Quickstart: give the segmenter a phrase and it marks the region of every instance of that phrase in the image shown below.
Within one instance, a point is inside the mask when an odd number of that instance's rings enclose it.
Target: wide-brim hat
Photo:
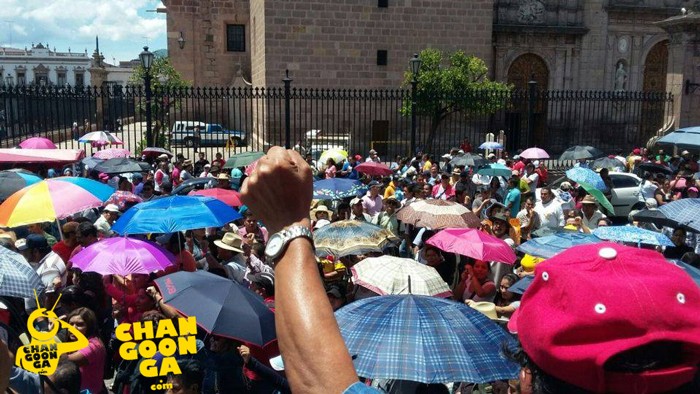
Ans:
[[[334,212],[324,205],[320,205],[310,211],[310,216],[315,219],[316,218],[316,214],[320,212],[324,212],[328,214],[329,216]]]
[[[165,161],[169,160],[169,156],[166,154],[162,154],[157,157],[158,160],[167,160]]]
[[[219,173],[216,178],[218,180],[225,180],[230,181],[231,179],[229,174],[225,173]]]
[[[597,205],[597,202],[595,198],[591,195],[586,195],[581,202],[581,204],[588,204]]]
[[[193,165],[192,160],[190,159],[186,159],[188,160],[184,160],[182,164],[184,168],[188,166]]]
[[[242,249],[243,240],[239,234],[231,232],[226,232],[221,240],[215,240],[214,243],[216,246],[224,249],[240,253],[244,253]]]
[[[498,317],[495,304],[492,302],[469,302],[469,306],[474,309],[481,313],[487,317],[492,320],[499,321],[507,321],[508,319]]]

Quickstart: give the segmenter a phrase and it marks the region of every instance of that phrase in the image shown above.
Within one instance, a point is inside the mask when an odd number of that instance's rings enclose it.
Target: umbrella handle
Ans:
[[[408,293],[411,294],[412,294],[411,283],[411,277],[412,276],[408,275]]]

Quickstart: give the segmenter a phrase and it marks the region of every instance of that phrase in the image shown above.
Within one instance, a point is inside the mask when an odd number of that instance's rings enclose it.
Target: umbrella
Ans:
[[[661,206],[659,210],[666,215],[667,218],[676,222],[681,225],[693,230],[692,231],[700,232],[700,198],[685,198],[683,199],[677,200]]]
[[[509,178],[512,175],[512,171],[513,170],[502,164],[496,163],[492,163],[487,165],[480,168],[477,172],[479,175],[496,176],[500,176]]]
[[[633,221],[644,223],[651,223],[655,225],[660,228],[664,226],[669,227],[676,227],[679,225],[678,222],[672,220],[667,217],[661,210],[655,208],[653,209],[644,209],[640,210],[632,215]]]
[[[86,143],[92,143],[111,144],[120,145],[124,143],[117,137],[109,132],[105,131],[96,131],[88,133],[81,137],[80,136],[79,142]]]
[[[238,212],[221,201],[211,197],[193,196],[182,196],[176,195],[138,204],[126,211],[112,226],[112,230],[123,235],[131,234],[168,233],[210,227],[221,227],[242,217]]]
[[[613,215],[615,211],[613,206],[600,190],[589,184],[584,182],[579,182],[578,185],[580,186],[596,199],[600,205],[601,205],[606,209]]]
[[[224,166],[224,169],[229,169],[247,166],[266,155],[262,152],[254,151],[252,152],[246,152],[237,154],[227,160]]]
[[[659,164],[651,162],[644,162],[635,165],[635,170],[639,169],[640,170],[656,174],[656,173],[660,173],[668,175],[671,175],[673,172],[669,167]]]
[[[569,160],[590,159],[594,159],[599,157],[604,156],[604,153],[600,150],[591,146],[583,146],[577,145],[569,148],[564,151],[558,160]]]
[[[20,190],[12,195],[0,205],[0,225],[11,227],[43,222],[48,222],[64,218],[70,215],[87,209],[99,207],[113,194],[114,189],[107,185],[90,179],[77,177],[60,177],[41,181]]]
[[[599,169],[606,168],[611,171],[625,171],[625,164],[619,160],[613,157],[604,157],[595,160],[592,165],[592,169]]]
[[[478,260],[500,262],[511,264],[515,262],[516,258],[515,254],[510,246],[504,241],[491,235],[477,229],[466,228],[448,228],[438,232],[425,242],[447,252],[455,253],[473,258]]]
[[[459,154],[453,157],[451,161],[450,160],[450,165],[454,167],[460,166],[478,167],[485,165],[490,162],[480,155],[468,153],[463,154]]]
[[[700,285],[700,269],[699,269],[679,260],[672,260],[671,262],[677,266],[685,271],[693,280],[699,287]]]
[[[156,157],[165,154],[171,157],[175,155],[170,151],[166,149],[157,147],[147,147],[141,152],[142,156],[151,157]]]
[[[367,174],[373,176],[388,176],[393,174],[393,171],[389,167],[382,163],[370,161],[371,162],[365,162],[358,165],[355,168],[358,172]]]
[[[367,258],[358,263],[351,268],[353,283],[371,290],[381,295],[396,294],[409,294],[442,297],[449,297],[453,294],[445,282],[434,268],[420,263],[412,259],[386,255],[379,257]]]
[[[398,242],[398,239],[391,231],[370,223],[352,220],[345,220],[332,223],[314,231],[314,239],[317,255],[321,255],[332,254],[338,257],[363,254],[373,252],[382,252],[388,245]]]
[[[245,166],[245,170],[244,173],[249,176],[253,174],[254,173],[256,169],[260,159],[258,159],[253,162]]]
[[[524,294],[528,287],[530,286],[534,279],[534,275],[528,275],[523,277],[515,283],[511,285],[508,291],[515,294],[520,294],[520,295]]]
[[[164,269],[171,265],[175,258],[172,254],[153,243],[132,238],[122,237],[106,238],[83,249],[72,258],[73,266],[87,272],[96,272],[102,275],[110,275],[147,274]]]
[[[359,376],[376,379],[395,379],[429,383],[440,383],[460,381],[482,383],[514,378],[520,370],[519,366],[503,354],[503,347],[513,350],[517,345],[515,340],[494,322],[479,312],[463,304],[434,297],[411,295],[389,295],[378,297],[373,297],[354,302],[336,311],[336,318],[349,353],[356,356],[354,364]]]
[[[574,246],[585,244],[596,243],[602,242],[602,240],[594,235],[575,232],[560,232],[554,234],[529,240],[523,243],[516,248],[520,252],[534,256],[545,258],[550,258],[557,254]]]
[[[501,150],[503,149],[503,145],[497,142],[493,141],[488,141],[483,143],[477,148],[481,149],[486,150]]]
[[[693,127],[688,127],[676,130],[666,135],[658,140],[657,143],[660,144],[674,145],[681,149],[696,149],[700,147],[700,126]]]
[[[105,160],[117,158],[126,158],[131,156],[133,154],[129,150],[120,148],[111,148],[107,149],[101,150],[93,154],[93,157]]]
[[[606,226],[597,228],[593,232],[593,234],[602,239],[637,244],[645,244],[657,246],[674,246],[671,240],[665,235],[661,233],[632,226]]]
[[[35,175],[11,171],[0,171],[0,201],[6,200],[9,196],[23,188],[41,181],[41,178]]]
[[[566,171],[566,177],[571,180],[577,183],[586,183],[594,187],[599,190],[603,191],[608,190],[603,180],[599,174],[592,170],[588,168],[582,167],[575,167]]]
[[[446,228],[459,228],[466,227],[477,228],[481,226],[481,221],[472,211],[462,205],[455,202],[438,199],[433,199],[429,200],[420,200],[407,205],[397,212],[397,219],[404,223],[413,225],[417,227],[426,227],[434,230]]]
[[[524,150],[520,155],[521,159],[522,158],[534,160],[542,159],[546,159],[550,157],[548,153],[544,150],[540,148],[534,147]]]
[[[211,188],[209,189],[193,190],[187,194],[191,196],[195,195],[212,197],[223,202],[227,205],[233,207],[239,207],[243,205],[240,199],[240,193],[234,190],[230,190],[219,188]]]
[[[86,157],[81,161],[86,168],[89,169],[93,169],[99,164],[103,162],[104,162],[104,160],[93,157]]]
[[[32,137],[23,141],[18,145],[23,149],[57,149],[56,145],[49,139],[41,137]]]
[[[43,283],[38,275],[21,254],[12,251],[0,246],[0,295],[9,297],[28,298],[34,297],[34,290],[40,292],[44,287]]]
[[[155,283],[160,289],[164,302],[186,316],[196,316],[197,324],[211,334],[225,337],[254,344],[262,347],[276,339],[275,323],[274,314],[264,303],[261,297],[234,281],[200,270],[195,272],[181,271],[156,279]]]
[[[131,204],[143,202],[143,198],[137,195],[127,191],[117,190],[110,197],[104,204],[114,204],[118,206],[120,210],[124,210],[128,204]]]
[[[346,160],[348,156],[348,152],[344,150],[335,148],[337,149],[330,149],[322,152],[317,162],[325,164],[329,158],[332,158],[336,164],[340,163],[345,160]]]
[[[357,180],[341,178],[330,178],[313,182],[313,199],[330,200],[334,200],[363,195],[366,191],[366,186]]]
[[[97,171],[108,174],[117,174],[124,173],[143,172],[148,171],[150,167],[148,163],[142,162],[127,158],[112,158],[104,161],[93,168]]]

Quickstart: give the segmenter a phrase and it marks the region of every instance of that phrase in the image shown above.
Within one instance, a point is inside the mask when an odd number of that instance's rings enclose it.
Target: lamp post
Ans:
[[[416,134],[417,118],[416,111],[417,103],[416,98],[418,79],[418,75],[420,70],[421,64],[421,60],[418,54],[414,54],[409,63],[412,74],[411,87],[412,87],[411,92],[411,156],[416,154]]]
[[[143,46],[144,51],[139,54],[139,58],[145,71],[144,78],[146,101],[146,121],[147,125],[146,136],[146,146],[156,146],[154,145],[150,145],[154,143],[152,136],[152,124],[151,101],[152,92],[151,91],[151,79],[150,70],[155,56],[148,50],[148,46]]]
[[[181,50],[184,49],[185,43],[186,42],[184,38],[183,32],[181,30],[180,35],[177,41],[178,43],[178,45]]]

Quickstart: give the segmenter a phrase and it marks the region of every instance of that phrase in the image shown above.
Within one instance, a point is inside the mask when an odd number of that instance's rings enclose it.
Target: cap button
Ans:
[[[617,255],[617,251],[614,249],[609,247],[605,247],[605,248],[600,249],[599,254],[600,257],[610,260],[615,258]]]

